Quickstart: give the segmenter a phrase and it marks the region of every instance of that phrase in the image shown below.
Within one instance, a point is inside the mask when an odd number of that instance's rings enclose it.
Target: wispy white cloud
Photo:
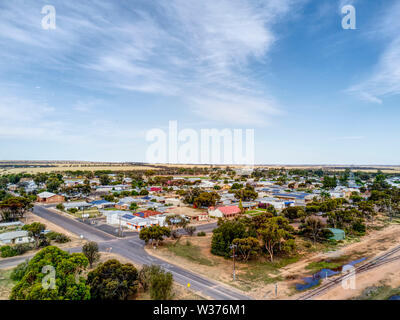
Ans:
[[[202,117],[221,122],[231,122],[259,125],[267,123],[272,115],[281,107],[267,92],[265,85],[257,83],[252,77],[249,65],[252,61],[264,61],[278,37],[273,27],[293,8],[302,4],[306,0],[277,0],[259,1],[249,0],[191,1],[181,0],[141,2],[120,7],[118,3],[98,0],[85,2],[53,1],[57,11],[57,29],[52,31],[42,30],[40,8],[36,5],[20,1],[5,3],[0,18],[0,48],[7,46],[7,53],[0,53],[19,64],[37,64],[41,62],[44,68],[65,72],[72,72],[81,79],[74,85],[94,85],[123,90],[180,97],[185,107]]]
[[[400,95],[400,22],[399,18],[400,14],[400,3],[397,2],[394,6],[392,6],[380,17],[383,22],[378,24],[377,28],[373,33],[374,37],[387,41],[387,44],[378,61],[368,77],[359,83],[350,87],[347,91],[352,94],[354,94],[364,100],[374,103],[382,104],[384,97],[395,95]]]

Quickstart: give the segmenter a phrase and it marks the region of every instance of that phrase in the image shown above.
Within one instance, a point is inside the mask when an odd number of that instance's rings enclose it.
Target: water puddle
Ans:
[[[387,300],[400,300],[400,295],[395,295],[391,297]]]
[[[367,258],[360,258],[362,259],[355,260],[345,264],[338,268],[332,269],[323,269],[316,273],[311,276],[302,278],[302,279],[304,283],[296,284],[296,290],[301,291],[303,291],[315,286],[318,285],[323,278],[328,278],[338,274],[341,273],[342,267],[345,265],[349,265],[353,266],[365,260]]]

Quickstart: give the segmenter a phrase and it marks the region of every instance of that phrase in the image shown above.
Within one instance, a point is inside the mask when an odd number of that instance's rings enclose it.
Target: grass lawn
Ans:
[[[8,300],[8,298],[15,283],[10,278],[10,274],[11,276],[12,269],[7,269],[9,270],[0,270],[0,300]]]
[[[167,249],[176,255],[187,259],[193,262],[208,266],[212,266],[216,263],[202,256],[201,252],[200,247],[193,245],[189,240],[183,241],[185,242],[178,241],[175,243],[169,244],[167,245]]]

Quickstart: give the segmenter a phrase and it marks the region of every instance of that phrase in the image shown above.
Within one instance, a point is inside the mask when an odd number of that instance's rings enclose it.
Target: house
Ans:
[[[157,225],[165,225],[165,216],[158,215],[152,216],[148,218],[143,218],[127,212],[125,211],[100,211],[105,217],[106,215],[106,220],[107,224],[125,227],[129,229],[134,230],[140,231],[145,227]]]
[[[34,181],[33,180],[31,181],[26,182],[25,187],[25,192],[30,193],[28,192],[32,192],[38,189],[38,187]]]
[[[82,210],[87,209],[91,207],[92,207],[92,205],[91,203],[83,202],[67,202],[63,204],[63,205],[66,210],[74,208],[78,210]]]
[[[156,221],[135,216],[131,214],[126,214],[121,217],[121,225],[127,227],[128,229],[137,230],[139,231],[146,227],[158,224]]]
[[[64,180],[64,185],[68,187],[71,187],[76,186],[82,184],[83,184],[83,180]]]
[[[15,227],[22,227],[24,224],[23,223],[19,221],[14,221],[16,222],[6,222],[0,223],[0,228]]]
[[[148,218],[152,221],[155,221],[156,224],[160,226],[164,226],[168,225],[166,223],[166,215],[157,215],[155,216],[151,216]]]
[[[271,205],[276,209],[281,210],[279,209],[284,209],[286,206],[285,201],[283,200],[276,199],[272,197],[266,197],[264,198],[258,199],[259,203],[258,207],[261,208],[266,208],[266,207]]]
[[[58,203],[65,202],[65,197],[60,195],[55,194],[50,192],[43,192],[37,195],[37,202],[44,203]]]
[[[0,244],[3,245],[16,244],[20,244],[29,243],[35,241],[30,237],[28,235],[28,231],[22,230],[20,231],[16,231],[8,232],[0,234]]]
[[[115,203],[104,200],[96,200],[89,203],[94,207],[98,207],[96,208],[101,209],[112,207],[114,207]]]
[[[238,206],[221,206],[219,207],[210,207],[208,210],[209,217],[210,216],[215,217],[226,218],[230,218],[234,217],[241,212]]]
[[[162,188],[160,187],[150,187],[149,191],[152,192],[161,192],[162,190]]]
[[[258,206],[258,202],[254,201],[250,202],[242,202],[242,205],[244,209],[256,209]]]
[[[204,212],[200,213],[194,216],[192,216],[192,220],[199,221],[199,222],[202,221],[207,221],[209,220],[209,216],[208,212]]]
[[[119,202],[115,204],[115,208],[119,210],[129,210],[130,206],[130,204],[129,203],[125,203],[120,201],[121,202]]]
[[[150,210],[147,210],[143,211],[135,213],[133,214],[135,215],[142,218],[147,218],[153,216],[160,215],[163,213],[156,211]]]

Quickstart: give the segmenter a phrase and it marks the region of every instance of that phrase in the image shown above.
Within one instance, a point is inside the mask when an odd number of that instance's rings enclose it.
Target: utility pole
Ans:
[[[119,236],[121,236],[121,217],[119,214]]]
[[[233,281],[237,280],[236,279],[235,261],[236,254],[235,250],[237,247],[237,245],[233,245],[233,243],[230,247],[233,251],[233,257],[232,255],[233,259]]]

